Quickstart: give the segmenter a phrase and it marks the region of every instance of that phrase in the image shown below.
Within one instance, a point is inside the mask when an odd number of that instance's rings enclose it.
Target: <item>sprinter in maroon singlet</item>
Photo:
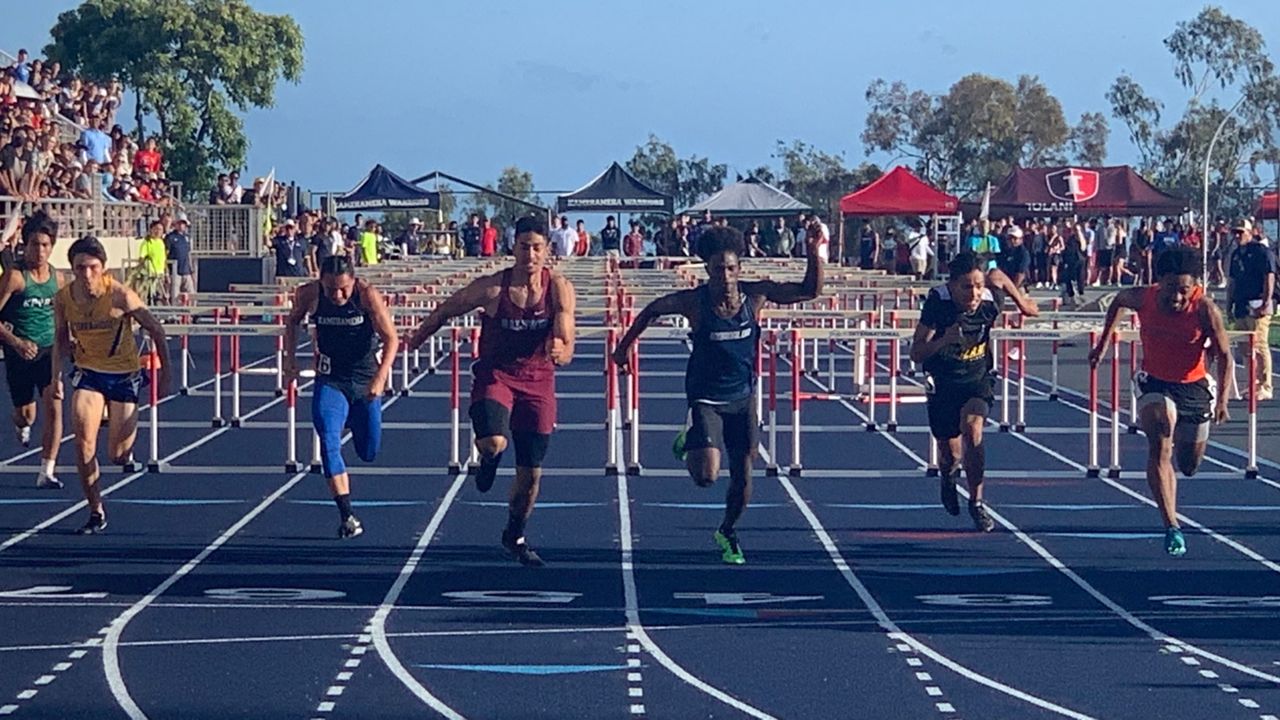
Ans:
[[[445,300],[409,338],[409,349],[418,347],[450,320],[481,308],[482,328],[478,360],[474,364],[470,411],[481,463],[468,469],[481,493],[491,489],[510,432],[516,455],[516,479],[511,489],[508,524],[502,535],[502,546],[523,565],[540,566],[544,563],[525,541],[525,528],[538,494],[542,465],[556,418],[554,367],[571,361],[574,346],[576,297],[573,286],[566,278],[544,267],[548,254],[546,221],[532,215],[516,221],[515,266],[478,279]]]

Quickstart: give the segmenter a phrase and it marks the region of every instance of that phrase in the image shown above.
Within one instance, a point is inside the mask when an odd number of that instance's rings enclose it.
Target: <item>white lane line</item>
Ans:
[[[1060,715],[1078,720],[1092,720],[1091,716],[1070,709],[1003,683],[974,671],[948,658],[904,631],[890,618],[869,590],[854,573],[833,539],[814,513],[809,505],[786,476],[780,475],[777,480],[804,516],[834,565],[845,580],[876,619],[880,627],[894,640],[910,645],[913,651],[952,671],[965,678],[1022,701]],[[908,665],[920,667],[924,664],[917,658],[907,658]]]
[[[627,476],[620,473],[617,477],[617,493],[619,504],[621,563],[628,630],[635,635],[646,652],[680,680],[723,703],[758,720],[775,720],[771,715],[737,699],[691,674],[666,654],[650,636],[640,620],[638,599],[633,560],[633,539]]]
[[[38,691],[34,689],[27,689],[17,694],[17,700],[28,700],[34,697],[38,694]]]
[[[129,622],[171,587],[191,572],[296,485],[311,474],[308,470],[295,475],[233,524],[195,556],[110,623],[110,629],[103,641],[103,667],[113,696],[124,712],[133,720],[146,720],[147,716],[130,695],[121,671],[119,661],[119,649],[120,639]],[[383,404],[384,411],[394,405],[402,396],[397,395]],[[340,442],[344,446],[351,438],[351,433],[345,433]],[[426,375],[418,375],[410,384],[415,383]],[[275,403],[286,398],[278,398]]]
[[[394,582],[385,595],[382,602],[371,619],[373,645],[379,657],[396,678],[418,699],[447,720],[465,720],[464,716],[447,705],[433,694],[407,670],[391,648],[386,630],[386,621],[404,588],[423,556],[448,511],[466,480],[466,474],[460,473],[450,486]],[[360,647],[361,652],[356,654],[362,654],[366,648]]]
[[[34,684],[40,686],[48,685],[56,679],[56,675],[44,675],[37,678],[34,682]]]
[[[1137,617],[1096,588],[1010,521],[989,506],[988,510],[992,517],[1049,564],[1116,615],[1160,644],[1168,646],[1176,645],[1188,652],[1251,676],[1272,683],[1280,684],[1280,677],[1256,669],[1211,652],[1160,631]],[[1084,466],[1019,433],[1010,433],[1013,437],[1068,465],[1084,471]],[[917,462],[923,463],[923,459],[899,443],[894,443]],[[1150,501],[1120,485],[1125,491],[1146,502]],[[860,412],[846,404],[855,415],[865,418]],[[961,487],[960,492],[967,497],[967,492]]]
[[[0,543],[0,553],[5,550],[32,537],[52,525],[86,508],[87,502],[82,500],[23,532],[15,535]],[[216,429],[178,450],[161,459],[161,463],[165,464],[193,450],[234,429],[229,425]],[[129,485],[138,479],[148,474],[145,470],[130,474],[111,485],[101,489],[101,495],[105,497]],[[282,397],[271,401],[245,415],[243,419],[249,419],[286,400]]]

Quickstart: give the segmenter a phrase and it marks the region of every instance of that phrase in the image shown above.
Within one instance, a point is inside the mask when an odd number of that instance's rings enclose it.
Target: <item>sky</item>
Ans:
[[[941,94],[966,73],[979,72],[1013,81],[1021,74],[1037,75],[1061,101],[1070,124],[1086,111],[1107,111],[1105,92],[1118,73],[1128,72],[1177,116],[1186,102],[1162,39],[1205,6],[1195,0],[1078,0],[1075,4],[997,0],[962,5],[932,0],[819,2],[811,0],[670,1],[541,0],[536,2],[407,0],[250,0],[256,10],[293,15],[305,35],[305,67],[300,83],[279,85],[274,108],[246,112],[244,125],[251,144],[246,175],[263,175],[274,166],[279,177],[317,191],[346,191],[377,162],[410,179],[436,169],[482,183],[494,181],[506,165],[531,171],[541,193],[580,188],[614,160],[626,161],[651,133],[672,144],[679,156],[694,154],[729,165],[730,176],[769,163],[777,141],[802,140],[856,164],[866,159],[885,164],[895,159],[882,154],[866,155],[860,141],[867,105],[863,95],[872,79],[904,80],[910,88]],[[77,0],[0,1],[0,50],[43,47],[59,12],[77,6]],[[1261,31],[1274,55],[1280,44],[1280,11],[1275,0],[1229,0],[1220,6]],[[1123,126],[1112,118],[1108,163],[1132,162],[1137,158]]]

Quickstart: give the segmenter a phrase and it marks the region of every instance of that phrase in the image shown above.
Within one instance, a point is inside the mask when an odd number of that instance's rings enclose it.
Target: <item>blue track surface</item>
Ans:
[[[510,467],[487,496],[447,472],[448,376],[425,374],[386,410],[384,452],[372,466],[352,460],[353,499],[367,532],[353,542],[335,540],[336,512],[319,475],[283,473],[285,410],[269,376],[246,376],[242,428],[205,428],[212,406],[207,387],[162,404],[161,453],[170,465],[163,474],[104,474],[110,529],[91,539],[71,534],[85,517],[66,445],[61,493],[35,490],[36,453],[0,464],[0,715],[48,718],[358,718],[391,717],[544,718],[1265,718],[1280,715],[1280,488],[1267,478],[1244,481],[1234,457],[1215,453],[1207,476],[1179,482],[1190,553],[1179,560],[1164,555],[1157,512],[1147,500],[1142,437],[1122,437],[1120,479],[1085,479],[1086,438],[1083,412],[1030,394],[1027,434],[988,433],[988,500],[1000,524],[989,536],[942,512],[935,481],[922,474],[927,451],[923,405],[903,405],[896,434],[863,430],[863,406],[811,401],[803,407],[803,477],[766,478],[758,465],[753,503],[738,527],[749,564],[722,566],[710,538],[721,514],[723,486],[704,491],[690,483],[669,451],[674,427],[683,422],[683,401],[661,397],[643,402],[640,477],[606,478],[601,345],[584,340],[570,372],[560,377],[560,423],[529,537],[550,565],[538,571],[516,566],[499,551]],[[680,393],[683,345],[651,344],[668,359],[644,362],[641,395]],[[310,456],[309,400],[299,401],[299,455]],[[192,385],[208,379],[209,356],[197,354]],[[245,361],[267,357],[268,344],[245,341]],[[782,465],[790,461],[787,429],[778,437]],[[5,431],[0,458],[20,456]],[[144,426],[135,455],[150,454]],[[778,423],[791,423],[784,400]],[[394,423],[433,423],[431,430]]]

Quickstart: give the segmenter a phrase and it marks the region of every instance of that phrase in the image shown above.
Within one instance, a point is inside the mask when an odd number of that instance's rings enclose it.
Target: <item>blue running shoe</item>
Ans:
[[[1185,555],[1186,551],[1186,542],[1183,534],[1179,527],[1171,527],[1166,530],[1165,541],[1165,547],[1166,551],[1170,556],[1179,557]]]

